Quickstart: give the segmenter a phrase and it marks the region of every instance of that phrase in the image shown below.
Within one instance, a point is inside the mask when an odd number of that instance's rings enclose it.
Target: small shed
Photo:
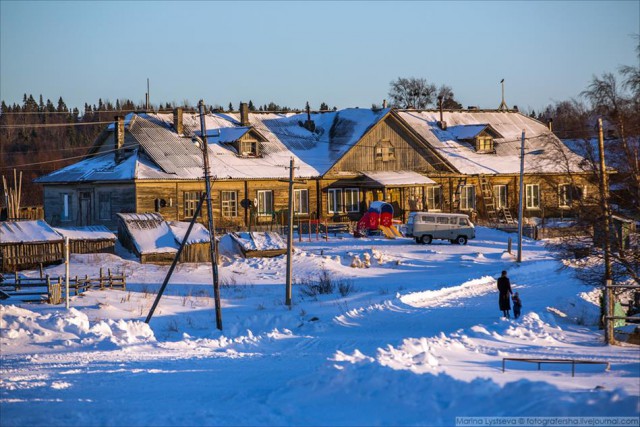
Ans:
[[[210,240],[209,231],[201,224],[196,222],[193,227],[180,257],[179,262],[211,262],[210,247]],[[190,222],[172,221],[169,225],[176,241],[177,247],[181,245],[187,230]]]
[[[171,264],[183,240],[190,223],[177,221],[169,222],[165,221],[159,213],[119,213],[118,238],[124,247],[136,254],[140,259],[140,263]],[[195,223],[180,257],[179,262],[211,262],[209,245],[210,240],[208,231],[201,223]]]
[[[64,261],[64,241],[62,236],[57,233],[43,220],[33,221],[8,221],[0,222],[0,266],[2,272],[8,272],[37,267],[35,266],[60,263]]]
[[[230,234],[232,238],[240,248],[245,257],[275,257],[286,253],[287,247],[286,243],[278,233],[272,232],[239,232]]]
[[[171,264],[178,249],[175,238],[168,224],[159,213],[118,213],[118,238],[122,245],[131,251],[139,257],[141,263],[166,264]]]
[[[115,249],[116,235],[109,230],[104,226],[97,226],[71,227],[55,227],[54,230],[64,238],[69,237],[70,253],[80,254],[93,253],[114,253]]]

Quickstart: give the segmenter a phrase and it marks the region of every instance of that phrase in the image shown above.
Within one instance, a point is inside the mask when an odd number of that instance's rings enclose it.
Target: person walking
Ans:
[[[515,292],[512,297],[513,305],[514,319],[518,319],[521,313],[522,303],[518,292]]]
[[[510,297],[512,293],[510,282],[506,271],[502,271],[501,276],[497,281],[497,285],[499,292],[499,308],[503,313],[504,318],[510,318],[510,312],[511,306],[510,301]]]

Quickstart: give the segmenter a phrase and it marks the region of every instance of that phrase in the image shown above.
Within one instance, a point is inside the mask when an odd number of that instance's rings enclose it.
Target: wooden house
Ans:
[[[476,214],[492,223],[516,215],[517,209],[520,163],[520,134],[526,130],[525,170],[526,216],[546,216],[574,212],[577,198],[584,199],[595,193],[594,187],[581,167],[582,158],[572,153],[542,123],[514,111],[460,110],[456,111],[373,109],[353,108],[327,112],[281,113],[249,112],[243,103],[239,113],[208,113],[205,118],[206,135],[200,135],[200,116],[177,109],[172,114],[152,113],[133,113],[119,118],[102,133],[84,160],[38,179],[44,186],[45,218],[60,226],[100,224],[115,230],[118,214],[156,212],[169,221],[189,221],[194,215],[200,194],[204,191],[202,150],[194,141],[206,139],[212,179],[212,209],[216,228],[234,231],[286,221],[289,196],[289,164],[294,161],[294,216],[300,219],[325,219],[336,222],[359,220],[372,200],[392,203],[397,219],[405,220],[408,212],[425,209]],[[204,207],[198,221],[206,224],[206,211]]]
[[[43,220],[34,221],[8,221],[0,222],[0,272],[12,272],[44,265],[60,263],[64,261],[64,241],[62,236],[57,233]]]

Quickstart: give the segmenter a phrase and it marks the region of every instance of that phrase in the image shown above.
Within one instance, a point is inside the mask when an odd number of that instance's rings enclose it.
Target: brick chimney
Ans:
[[[114,137],[114,157],[116,163],[120,163],[124,157],[123,148],[125,140],[125,133],[124,116],[115,116],[116,124],[115,122]]]
[[[438,99],[439,113],[440,119],[437,124],[442,130],[446,130],[447,129],[447,125],[445,121],[443,119],[443,96],[441,95],[436,98]]]
[[[248,104],[246,103],[240,103],[240,125],[243,126],[250,126],[249,119],[249,113]]]
[[[181,108],[175,108],[173,111],[173,125],[175,130],[178,135],[182,135],[184,133],[183,120],[183,109]]]

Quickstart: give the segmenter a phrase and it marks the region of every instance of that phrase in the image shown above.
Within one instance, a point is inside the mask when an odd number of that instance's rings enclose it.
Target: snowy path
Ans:
[[[205,293],[210,270],[185,266],[178,271],[177,280],[190,285],[174,285],[149,328],[133,320],[148,306],[155,285],[132,285],[133,292],[97,292],[75,302],[84,305],[68,313],[47,307],[38,312],[2,306],[1,425],[451,425],[456,416],[535,415],[633,415],[639,412],[640,357],[636,347],[605,348],[593,327],[578,325],[593,312],[593,305],[579,296],[583,288],[536,244],[527,248],[531,258],[519,268],[505,258],[500,245],[480,239],[475,246],[415,245],[400,241],[354,242],[302,246],[309,250],[298,253],[294,271],[317,276],[319,267],[352,279],[357,291],[343,298],[335,295],[313,299],[298,296],[292,311],[282,305],[282,286],[265,286],[282,280],[283,259],[235,261],[222,269],[223,276],[245,281],[223,288],[225,333],[212,332],[212,301]],[[601,367],[580,366],[572,379],[569,368],[546,368],[538,373],[532,366],[509,365],[506,373],[501,372],[502,356],[572,357],[612,361],[612,370],[604,373]],[[515,289],[523,294],[523,317],[518,320],[500,320],[494,276],[507,267]],[[367,254],[374,260],[371,269],[350,269],[351,257]],[[150,278],[161,276],[163,269],[151,266],[136,270],[133,277]],[[501,400],[499,407],[489,402]]]

